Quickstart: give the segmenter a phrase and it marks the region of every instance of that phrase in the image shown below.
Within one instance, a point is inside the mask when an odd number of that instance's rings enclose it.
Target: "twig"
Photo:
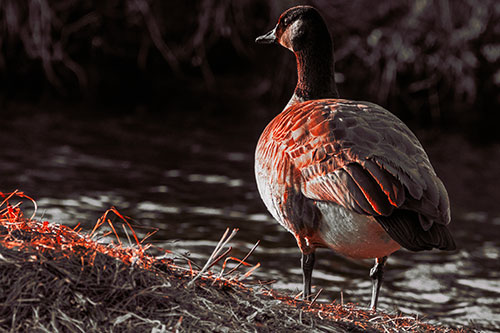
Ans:
[[[309,306],[310,309],[316,301],[319,296],[323,290],[324,289],[320,289],[316,294],[312,301],[311,302]]]
[[[232,269],[228,272],[224,274],[224,276],[226,276],[232,273],[238,269],[255,250],[260,243],[260,240],[258,240],[252,248],[242,260]],[[221,270],[220,276],[222,276],[223,274],[223,270]]]
[[[194,282],[208,270],[216,259],[220,260],[219,255],[219,254],[226,244],[234,237],[238,230],[237,228],[233,229],[230,235],[228,235],[229,231],[228,227],[225,232],[214,250],[204,266],[194,278],[188,283],[188,287],[192,286]]]
[[[248,277],[259,267],[260,267],[260,263],[257,263],[257,264],[244,274],[239,280],[240,281],[242,281]]]
[[[132,245],[132,243],[127,231],[124,224],[120,225],[122,226],[122,230],[123,229],[126,236],[129,244]]]
[[[207,269],[207,270],[211,268],[218,263],[221,259],[225,257],[232,251],[232,247],[229,247],[225,252],[221,254],[215,259],[213,261]]]

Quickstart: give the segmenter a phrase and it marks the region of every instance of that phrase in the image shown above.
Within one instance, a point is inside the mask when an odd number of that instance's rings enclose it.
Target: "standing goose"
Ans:
[[[295,53],[297,64],[298,80],[294,93],[283,111],[270,122],[259,139],[255,156],[255,172],[259,192],[268,210],[279,223],[293,234],[302,253],[303,287],[303,298],[307,299],[311,294],[311,280],[316,248],[328,248],[351,258],[375,258],[375,264],[370,273],[372,283],[371,310],[376,309],[383,273],[383,267],[389,255],[402,247],[414,251],[437,249],[452,250],[457,247],[446,225],[450,222],[450,209],[447,191],[435,172],[427,155],[416,137],[401,120],[380,106],[371,103],[340,99],[334,82],[334,63],[331,36],[325,23],[317,10],[309,6],[298,6],[285,11],[272,31],[256,39],[256,43],[278,43]]]

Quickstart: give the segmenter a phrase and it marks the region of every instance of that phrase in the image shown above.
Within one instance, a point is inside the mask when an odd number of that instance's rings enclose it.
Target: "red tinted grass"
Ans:
[[[97,251],[120,260],[127,264],[133,264],[148,269],[154,264],[158,264],[162,259],[155,258],[145,253],[150,246],[144,245],[138,238],[127,217],[122,215],[114,206],[108,210],[100,217],[89,235],[82,234],[80,224],[72,228],[67,226],[51,223],[47,221],[39,221],[32,219],[36,212],[36,202],[30,197],[19,191],[8,193],[0,192],[0,197],[4,198],[0,205],[0,226],[4,229],[0,235],[0,243],[7,248],[27,251],[32,250],[43,252],[50,249],[53,255],[59,256],[60,258],[78,255],[82,256],[82,263],[92,264]],[[126,234],[131,233],[135,242],[132,246],[125,246],[121,240],[110,217],[112,213],[127,227]],[[118,244],[102,244],[95,240],[96,232],[105,224],[109,225]],[[22,202],[10,203],[15,198],[27,198],[35,205],[35,211],[31,218],[25,218],[20,207]],[[147,234],[145,238],[151,236],[156,230]],[[104,233],[105,237],[110,233]]]
[[[0,245],[6,248],[36,254],[50,253],[51,260],[80,257],[82,272],[86,265],[94,265],[97,254],[101,253],[119,260],[126,264],[152,272],[155,276],[159,274],[170,274],[170,279],[178,279],[183,287],[178,290],[196,290],[188,287],[198,278],[196,285],[205,291],[214,285],[220,288],[230,287],[234,292],[231,297],[242,295],[241,291],[248,295],[256,295],[255,302],[265,302],[261,295],[268,296],[270,300],[279,300],[281,305],[274,307],[265,304],[266,309],[276,312],[275,320],[278,326],[285,312],[290,316],[298,316],[297,325],[302,327],[303,313],[311,320],[321,320],[321,324],[331,326],[333,322],[359,329],[396,332],[401,331],[426,332],[463,332],[467,330],[430,325],[422,322],[416,317],[404,315],[392,315],[364,310],[352,304],[335,303],[325,304],[316,302],[318,293],[311,302],[296,299],[266,288],[264,283],[257,281],[260,286],[250,287],[250,283],[245,285],[241,282],[250,276],[261,264],[251,265],[246,261],[258,245],[258,242],[243,259],[228,256],[231,251],[223,249],[236,232],[227,230],[213,254],[203,269],[194,270],[190,260],[187,261],[187,268],[174,265],[172,259],[163,259],[147,254],[150,244],[144,245],[144,240],[152,235],[155,231],[149,232],[141,241],[132,227],[129,217],[123,215],[114,207],[106,211],[99,219],[89,235],[82,234],[80,224],[72,228],[66,226],[33,219],[34,215],[30,218],[25,218],[21,209],[21,202],[10,204],[16,199],[29,199],[36,208],[36,202],[22,192],[15,191],[11,193],[0,193],[2,200],[0,204]],[[97,231],[107,224],[111,230],[103,235],[114,235],[117,243],[104,244],[97,241]],[[130,242],[129,232],[135,242],[127,247],[121,240],[111,217],[119,219]],[[250,267],[245,273],[228,276],[241,266]],[[221,271],[216,274],[207,269],[221,262]],[[225,273],[226,266],[231,261],[239,263],[233,268]],[[184,325],[187,319],[182,316],[177,320],[177,326]],[[161,265],[168,268],[166,273],[163,269],[161,273],[156,269]],[[227,296],[221,296],[221,301],[227,301]],[[44,256],[38,256],[39,260],[46,260]],[[257,313],[265,306],[259,305]],[[249,296],[244,296],[245,302]],[[101,267],[104,271],[107,267]]]
[[[149,232],[140,240],[130,222],[130,218],[122,214],[114,207],[110,208],[99,218],[91,231],[88,235],[81,232],[80,223],[72,228],[67,226],[33,219],[37,208],[35,200],[21,192],[17,190],[11,193],[0,192],[0,198],[4,198],[0,205],[0,244],[10,249],[43,253],[50,250],[53,259],[81,256],[82,266],[88,264],[93,265],[97,253],[101,253],[117,259],[126,264],[131,264],[149,270],[153,270],[160,265],[166,265],[171,269],[192,278],[197,276],[203,280],[233,284],[240,284],[235,278],[228,278],[229,274],[234,272],[240,265],[253,267],[243,275],[243,279],[249,276],[261,265],[252,265],[245,261],[255,249],[259,243],[242,259],[232,257],[226,258],[232,250],[232,246],[225,250],[222,246],[216,256],[204,271],[195,270],[188,259],[188,268],[174,265],[172,259],[157,257],[148,254],[147,250],[151,248],[151,244],[145,244],[144,241],[156,233],[157,229]],[[20,199],[27,198],[33,203],[35,210],[31,218],[24,217],[21,207],[22,201],[11,204],[14,198]],[[119,220],[126,236],[129,240],[129,245],[125,245],[121,240],[112,218]],[[97,240],[98,233],[106,224],[111,230],[100,233],[99,238],[114,236],[114,241],[103,243]],[[229,260],[236,260],[239,264],[228,272],[223,274],[225,268]],[[221,272],[216,276],[210,269],[224,259]],[[171,251],[155,248],[164,254]],[[230,237],[234,236],[237,230],[233,230]],[[132,234],[133,242],[129,238],[128,234]],[[229,228],[225,233],[229,235]]]

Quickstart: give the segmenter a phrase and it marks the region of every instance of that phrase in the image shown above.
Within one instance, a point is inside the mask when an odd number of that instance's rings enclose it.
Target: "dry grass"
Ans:
[[[114,209],[106,212],[89,235],[67,226],[25,218],[19,205],[9,203],[27,197],[19,192],[4,194],[0,192],[0,196],[6,199],[0,205],[0,317],[0,332],[36,331],[41,332],[120,332],[124,331],[185,332],[201,331],[220,332],[275,332],[279,331],[302,332],[403,332],[446,332],[465,331],[429,325],[411,316],[392,315],[362,310],[351,304],[322,304],[297,300],[269,289],[262,285],[242,282],[259,265],[251,265],[246,261],[253,250],[243,259],[229,257],[232,248],[225,249],[236,231],[224,235],[205,266],[195,271],[190,263],[182,266],[166,255],[153,256],[151,247],[138,239],[124,216]],[[110,212],[116,214],[127,227],[128,246],[121,241],[109,216]],[[96,232],[108,223],[111,231],[104,233],[117,238],[105,244],[96,240]],[[231,269],[225,268],[229,260],[240,263]]]

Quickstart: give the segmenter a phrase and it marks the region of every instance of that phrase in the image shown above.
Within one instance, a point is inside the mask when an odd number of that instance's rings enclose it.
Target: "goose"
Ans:
[[[449,198],[445,187],[436,174],[419,140],[403,122],[387,110],[376,104],[339,98],[334,77],[334,61],[331,35],[320,13],[312,6],[297,6],[283,12],[274,29],[256,39],[257,43],[277,43],[293,52],[296,58],[298,78],[293,95],[284,109],[266,127],[259,138],[255,154],[255,175],[259,193],[270,214],[287,230],[292,233],[302,254],[301,263],[303,278],[302,298],[306,300],[311,296],[311,280],[317,248],[328,248],[344,256],[356,259],[376,259],[370,271],[372,282],[370,309],[376,311],[386,261],[389,255],[403,247],[412,251],[433,250],[453,250],[457,247],[447,226],[451,219]]]

